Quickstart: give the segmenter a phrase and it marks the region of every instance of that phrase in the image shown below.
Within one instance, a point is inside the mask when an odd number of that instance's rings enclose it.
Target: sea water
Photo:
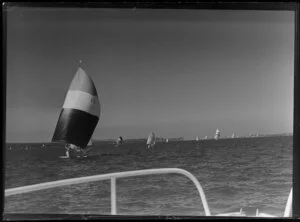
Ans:
[[[180,168],[186,170],[195,175],[202,186],[212,215],[228,212],[243,210],[255,213],[256,208],[265,213],[282,216],[292,184],[293,136],[275,136],[271,137],[243,138],[197,141],[170,141],[166,143],[157,143],[153,149],[147,149],[146,144],[141,142],[129,142],[117,148],[112,142],[94,142],[92,150],[87,158],[77,159],[62,159],[58,157],[65,155],[63,145],[50,143],[43,147],[39,144],[7,144],[5,154],[5,188],[11,188],[56,180],[133,170],[160,168]],[[190,215],[197,216],[204,215],[202,203],[195,186],[189,179],[182,175],[176,174],[166,174],[117,179],[117,214],[132,215]],[[102,214],[110,214],[110,180],[49,189],[30,193],[6,197],[4,201],[5,206],[4,213],[39,213]]]

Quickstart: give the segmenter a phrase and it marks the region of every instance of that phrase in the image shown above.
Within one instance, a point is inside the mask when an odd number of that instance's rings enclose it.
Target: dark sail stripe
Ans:
[[[78,146],[85,149],[94,131],[99,120],[99,118],[86,112],[80,110],[74,109],[67,109],[63,108],[61,112],[59,118],[52,140],[54,142],[63,142],[73,144]]]

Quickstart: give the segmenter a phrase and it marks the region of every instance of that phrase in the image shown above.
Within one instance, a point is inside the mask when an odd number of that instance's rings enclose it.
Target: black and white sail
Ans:
[[[56,127],[52,140],[54,142],[63,142],[67,144],[71,144],[81,148],[82,149],[86,148],[90,140],[99,120],[100,114],[100,105],[97,93],[96,88],[92,80],[86,73],[83,69],[79,67],[69,87]]]

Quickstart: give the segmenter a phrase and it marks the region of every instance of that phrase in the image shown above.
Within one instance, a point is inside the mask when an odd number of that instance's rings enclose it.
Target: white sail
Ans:
[[[121,136],[117,138],[119,139],[116,140],[116,146],[119,146],[123,144],[124,142],[123,138]]]
[[[217,129],[215,135],[214,139],[215,138],[217,141],[220,137],[220,131],[221,130]]]
[[[235,138],[235,133],[233,133],[232,136],[232,138]]]
[[[197,135],[196,137],[196,141],[199,141],[199,137]]]
[[[88,144],[86,145],[88,146],[92,146],[93,145],[92,140],[89,140]]]
[[[146,145],[147,143],[148,147],[148,148],[155,145],[155,139],[156,141],[155,135],[152,131],[148,137]]]

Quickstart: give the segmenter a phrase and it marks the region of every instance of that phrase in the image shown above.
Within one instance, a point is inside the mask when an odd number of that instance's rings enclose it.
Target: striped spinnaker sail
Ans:
[[[100,105],[97,93],[96,88],[92,80],[86,73],[83,69],[79,67],[70,85],[58,120],[54,134],[52,140],[54,142],[64,142],[69,144],[73,144],[82,148],[85,148],[91,138],[94,131],[99,120],[100,114]]]

